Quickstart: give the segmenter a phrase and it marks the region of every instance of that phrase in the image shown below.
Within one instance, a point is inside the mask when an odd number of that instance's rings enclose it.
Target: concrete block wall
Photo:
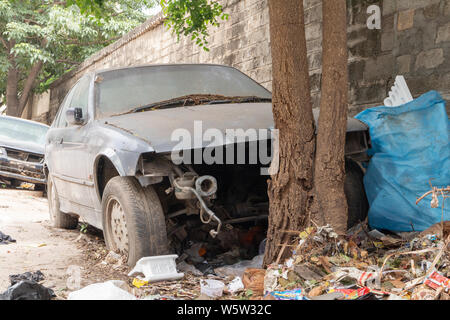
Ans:
[[[351,116],[368,107],[381,104],[392,86],[396,75],[403,73],[414,97],[433,89],[439,91],[446,99],[450,101],[450,0],[348,0],[348,35],[350,84],[349,91],[349,110]],[[160,15],[152,18],[113,44],[105,48],[87,60],[78,68],[54,83],[50,91],[50,104],[48,117],[36,116],[51,121],[68,90],[84,73],[92,70],[143,64],[162,63],[216,63],[230,65],[237,68],[271,90],[272,84],[268,0],[221,0],[226,12],[230,14],[229,20],[221,24],[220,28],[210,28],[209,53],[198,47],[188,38],[182,37],[178,40],[163,24],[163,19]],[[313,106],[318,108],[320,99],[322,44],[322,0],[303,0],[305,9],[305,24]],[[368,30],[367,25],[367,7],[373,4],[379,5],[382,11],[382,30]]]
[[[431,90],[439,91],[447,102],[447,111],[450,105],[450,0],[382,0],[378,1],[361,1],[353,6],[351,15],[354,20],[349,27],[361,31],[349,31],[349,49],[351,53],[349,64],[351,83],[350,89],[353,105],[350,109],[355,113],[369,106],[378,104],[383,101],[394,82],[396,75],[404,75],[413,96],[416,97]],[[365,2],[370,2],[381,5],[382,11],[382,30],[369,30],[363,26],[362,18],[358,15],[364,15]],[[357,41],[357,39],[366,39],[355,45],[350,44]],[[357,28],[359,24],[361,29]]]
[[[413,96],[417,97],[430,90],[438,90],[447,101],[447,111],[450,106],[450,0],[348,0],[348,24],[349,76],[350,83],[349,94],[349,113],[354,115],[368,107],[382,104],[395,80],[396,75],[404,75]],[[322,27],[322,5],[320,0],[304,0],[305,8],[305,17],[312,97],[315,106],[317,108],[320,98]],[[367,7],[373,4],[378,5],[382,11],[381,30],[367,28]]]

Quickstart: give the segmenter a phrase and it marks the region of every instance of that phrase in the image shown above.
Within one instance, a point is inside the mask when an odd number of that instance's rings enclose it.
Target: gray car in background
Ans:
[[[267,176],[260,175],[262,164],[174,163],[171,156],[178,143],[171,138],[178,128],[195,136],[195,123],[201,122],[204,130],[211,129],[221,132],[231,129],[269,129],[274,127],[270,92],[249,77],[234,68],[219,65],[185,64],[181,65],[160,65],[133,67],[92,72],[83,76],[67,94],[47,135],[45,153],[48,178],[48,194],[51,219],[57,228],[75,228],[79,218],[103,231],[108,249],[125,254],[131,266],[141,257],[164,254],[170,250],[181,253],[188,237],[205,240],[215,237],[239,224],[261,224],[261,231],[267,226],[268,207]],[[364,220],[367,210],[367,204],[362,183],[363,173],[354,160],[363,159],[369,143],[368,128],[356,119],[349,119],[346,152],[348,157],[346,189],[349,201],[350,221]],[[205,149],[210,142],[203,140],[192,148],[177,150],[184,154]],[[270,137],[248,138],[243,144],[244,150],[254,140],[270,142]],[[226,143],[221,141],[217,146],[224,147]]]
[[[49,127],[44,124],[24,119],[6,116],[0,116],[0,181],[9,185],[15,186],[19,186],[21,182],[27,182],[35,184],[35,189],[44,189],[46,184],[46,180],[44,172],[44,159],[45,137]]]

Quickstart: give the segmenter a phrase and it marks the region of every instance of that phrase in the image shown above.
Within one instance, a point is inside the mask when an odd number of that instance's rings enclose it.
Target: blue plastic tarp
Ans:
[[[430,184],[437,187],[445,187],[450,185],[450,126],[445,107],[445,102],[437,91],[431,91],[407,104],[397,107],[386,107],[382,106],[368,109],[355,116],[369,126],[372,144],[369,154],[373,156],[370,161],[363,181],[370,206],[369,213],[369,224],[372,228],[396,231],[423,231],[432,225],[441,221],[443,200],[439,196],[439,208],[430,208],[431,195],[425,198],[418,205],[414,204],[418,198],[431,189]],[[444,206],[444,221],[450,220],[450,200]]]

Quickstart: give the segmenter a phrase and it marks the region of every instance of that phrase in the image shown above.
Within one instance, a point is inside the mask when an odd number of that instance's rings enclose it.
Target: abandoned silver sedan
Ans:
[[[199,241],[211,240],[226,242],[221,236],[225,231],[241,226],[266,228],[268,212],[267,181],[274,145],[271,93],[246,75],[231,67],[216,65],[186,64],[182,65],[161,65],[134,67],[93,72],[83,76],[70,91],[63,102],[46,138],[46,171],[48,175],[48,194],[51,217],[54,226],[62,228],[75,228],[79,218],[103,231],[108,249],[125,254],[131,266],[141,257],[164,254],[170,250],[182,253],[188,239]],[[365,218],[367,207],[362,181],[362,170],[349,158],[360,159],[368,148],[368,131],[366,126],[354,119],[349,119],[346,152],[348,156],[346,191],[349,199],[350,221],[356,222]]]
[[[14,117],[4,116],[0,116],[0,182],[13,186],[18,186],[23,182],[29,182],[35,184],[35,190],[44,190],[46,182],[44,172],[44,156],[45,136],[49,127],[47,125],[37,122]]]

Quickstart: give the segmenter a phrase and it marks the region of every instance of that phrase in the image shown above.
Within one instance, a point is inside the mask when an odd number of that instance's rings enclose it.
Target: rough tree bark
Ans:
[[[6,96],[7,109],[6,110],[7,115],[14,116],[18,115],[19,107],[18,88],[19,74],[15,64],[13,60],[10,60],[11,65],[8,71],[7,77]]]
[[[10,65],[7,76],[6,99],[7,108],[6,113],[11,116],[20,117],[25,107],[36,82],[36,80],[43,66],[43,61],[37,61],[30,69],[21,91],[19,91],[19,70],[15,60],[14,54],[11,51],[15,44],[14,40],[7,42],[5,39],[1,38],[2,43],[8,52],[8,58]],[[46,46],[48,41],[44,38],[41,42],[41,46]]]
[[[7,115],[18,117],[20,117],[26,105],[33,88],[34,88],[35,82],[42,68],[43,64],[41,61],[36,62],[32,67],[24,84],[22,91],[19,97],[19,90],[18,86],[19,78],[19,72],[13,60],[12,59],[12,64],[8,71],[7,82],[7,92],[6,96],[7,108]]]
[[[41,70],[43,65],[43,61],[37,61],[32,67],[24,84],[24,85],[19,101],[19,107],[20,115],[24,109],[26,105],[30,95],[36,83],[36,80]]]
[[[282,230],[300,230],[307,222],[307,207],[310,200],[310,192],[313,185],[313,166],[315,143],[314,122],[311,104],[304,21],[303,0],[269,0],[270,30],[272,56],[273,84],[273,111],[275,126],[279,131],[279,151],[280,155],[279,172],[269,180],[268,191],[270,202],[269,224],[264,264],[270,263],[277,259],[280,249],[280,245],[286,243],[288,235]]]
[[[326,223],[332,225],[337,233],[346,233],[347,223],[347,213],[348,209],[344,190],[345,168],[345,141],[348,104],[348,76],[347,65],[348,61],[346,0],[323,0],[323,52],[321,96],[314,178],[315,188],[315,196],[318,201],[319,209]]]

